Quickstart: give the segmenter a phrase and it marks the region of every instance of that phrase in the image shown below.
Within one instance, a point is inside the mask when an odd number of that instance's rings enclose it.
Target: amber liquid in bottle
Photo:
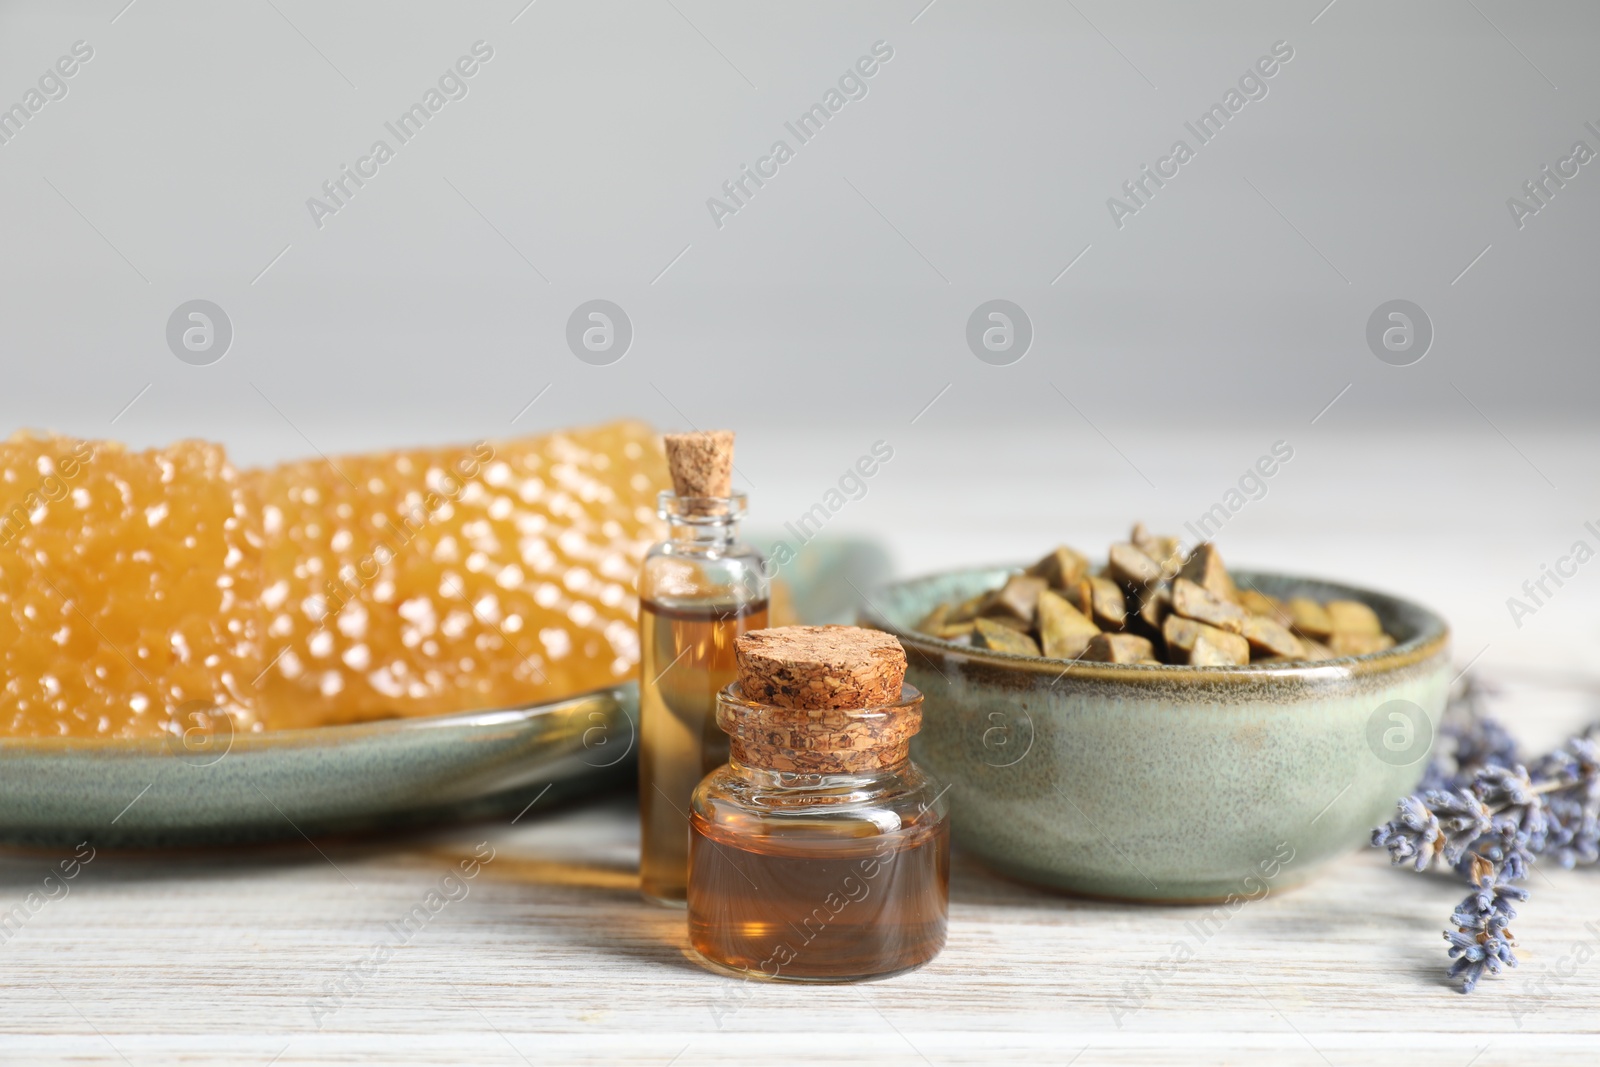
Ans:
[[[747,831],[719,829],[695,812],[691,824],[690,943],[704,957],[755,977],[843,981],[895,973],[924,963],[940,952],[946,940],[949,860],[948,823],[914,825],[890,832],[861,834],[863,827],[836,827],[837,833],[811,831],[803,836],[753,836]]]
[[[677,904],[685,901],[688,864],[688,814],[691,795],[702,777],[728,760],[729,741],[715,723],[716,693],[734,679],[736,672],[734,640],[740,634],[767,626],[767,602],[668,606],[645,600],[640,605],[641,635],[639,788],[641,812],[641,889],[646,896]]]

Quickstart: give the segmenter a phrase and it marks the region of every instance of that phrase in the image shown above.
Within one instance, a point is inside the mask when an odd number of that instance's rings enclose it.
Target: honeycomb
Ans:
[[[261,683],[261,702],[270,728],[284,728],[510,706],[582,692],[629,678],[638,664],[636,577],[643,554],[664,533],[655,512],[655,494],[669,482],[658,437],[643,423],[619,422],[597,427],[457,448],[411,450],[291,463],[248,476],[265,543],[261,587],[267,669]]]
[[[170,734],[197,700],[232,715],[235,729],[259,727],[253,683],[265,666],[257,623],[260,559],[239,479],[219,446],[194,441],[137,453],[110,442],[21,433],[0,445],[0,705],[0,732],[13,737],[132,738]]]

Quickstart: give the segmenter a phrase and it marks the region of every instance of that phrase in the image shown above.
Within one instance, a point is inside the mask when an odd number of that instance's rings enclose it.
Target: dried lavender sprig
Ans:
[[[1475,891],[1466,897],[1450,917],[1457,930],[1444,932],[1444,938],[1449,944],[1448,954],[1454,961],[1448,976],[1461,980],[1462,993],[1471,992],[1485,971],[1498,975],[1504,967],[1517,967],[1517,961],[1511,949],[1515,941],[1507,925],[1517,915],[1511,902],[1526,900],[1526,889],[1497,882],[1491,863],[1480,860],[1477,868],[1480,880]]]
[[[1550,818],[1549,838],[1543,852],[1564,868],[1600,863],[1600,722],[1536,764],[1535,777],[1549,781],[1572,781],[1572,787],[1548,795],[1545,802]]]
[[[1450,917],[1456,929],[1444,933],[1454,963],[1448,973],[1461,981],[1461,992],[1472,992],[1482,975],[1516,965],[1509,923],[1516,914],[1511,902],[1527,899],[1526,889],[1510,884],[1525,879],[1538,856],[1549,854],[1565,868],[1600,861],[1600,722],[1536,763],[1531,774],[1516,758],[1516,746],[1507,732],[1485,713],[1485,688],[1470,681],[1452,698],[1441,733],[1450,743],[1443,759],[1436,756],[1420,794],[1400,800],[1396,819],[1373,830],[1372,845],[1389,849],[1392,862],[1423,871],[1436,863],[1453,868],[1476,887]]]
[[[1394,864],[1409,863],[1419,872],[1425,871],[1438,860],[1452,867],[1459,862],[1476,841],[1492,827],[1493,812],[1468,789],[1453,791],[1435,790],[1404,798],[1398,803],[1398,818],[1373,830],[1372,841],[1373,847],[1388,847]]]

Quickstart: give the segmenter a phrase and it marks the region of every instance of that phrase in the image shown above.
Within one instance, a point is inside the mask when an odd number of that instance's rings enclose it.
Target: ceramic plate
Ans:
[[[524,795],[543,803],[629,777],[636,734],[637,686],[631,684],[549,703],[510,709],[233,736],[186,752],[182,742],[20,739],[0,743],[0,839],[24,843],[188,844],[360,831],[386,824],[426,821],[506,808]]]

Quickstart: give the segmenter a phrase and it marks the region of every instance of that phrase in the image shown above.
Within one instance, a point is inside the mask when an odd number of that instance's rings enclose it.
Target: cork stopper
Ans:
[[[732,431],[719,430],[664,434],[664,445],[675,492],[679,497],[698,498],[726,498],[732,494],[731,479],[734,436]]]
[[[896,638],[881,631],[838,625],[832,626],[790,626],[753,631],[735,638],[738,682],[746,700],[795,709],[862,708],[897,702],[906,669],[906,654]]]
[[[883,632],[845,626],[796,626],[754,631],[736,638],[737,684],[718,701],[718,724],[730,737],[733,758],[750,766],[795,773],[846,773],[888,767],[906,758],[910,739],[921,725],[921,694],[903,686],[907,658],[897,639]]]

